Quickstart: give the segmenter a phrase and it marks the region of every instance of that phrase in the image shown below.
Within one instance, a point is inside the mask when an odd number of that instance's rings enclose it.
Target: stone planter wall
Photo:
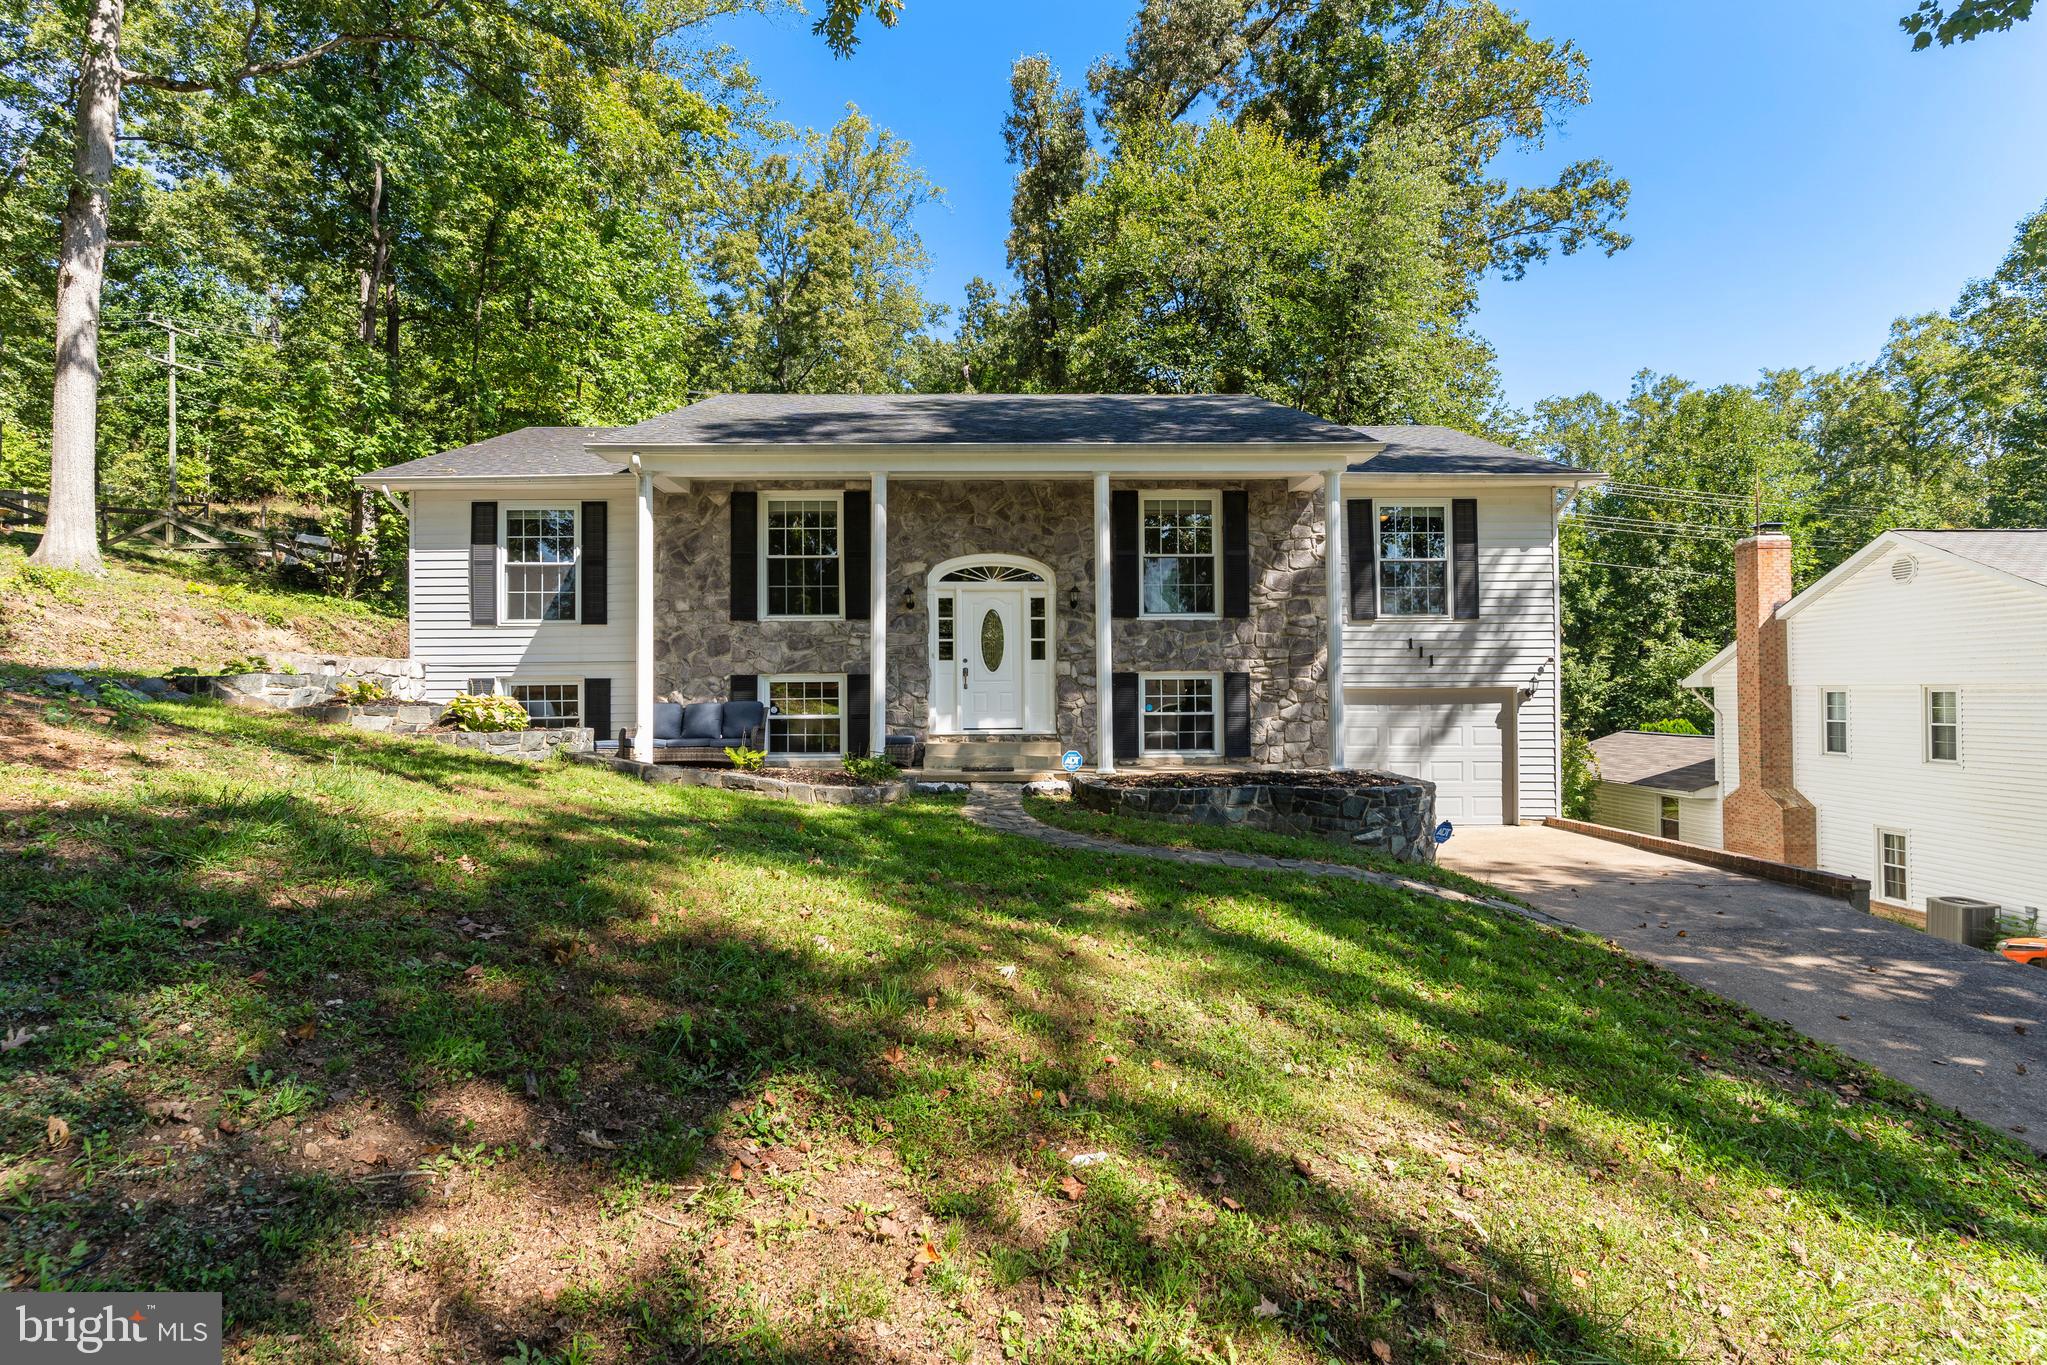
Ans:
[[[418,734],[435,723],[443,708],[423,701],[393,702],[352,705],[337,702],[315,706],[311,712],[316,719],[367,731],[404,735]]]
[[[819,785],[803,782],[799,778],[746,773],[730,769],[705,768],[674,764],[644,763],[628,758],[592,752],[577,755],[576,761],[602,766],[637,777],[646,782],[739,790],[779,797],[806,804],[871,805],[899,800],[912,784],[898,782],[872,786]]]
[[[1434,784],[1398,777],[1392,785],[1365,787],[1298,786],[1272,781],[1205,787],[1119,787],[1093,775],[1077,774],[1071,780],[1074,801],[1091,810],[1189,825],[1232,827],[1323,838],[1383,852],[1403,862],[1432,863],[1435,859]]]
[[[552,730],[535,729],[495,732],[430,731],[419,733],[418,738],[495,757],[527,761],[543,761],[554,757],[557,752],[576,753],[589,752],[593,746],[593,732],[587,726]]]
[[[371,680],[380,683],[396,702],[423,702],[425,697],[425,665],[417,661],[358,656],[272,655],[266,657],[274,671],[224,675],[178,677],[168,680],[175,688],[194,695],[215,697],[232,705],[257,706],[295,710],[331,703],[341,684]],[[294,671],[282,671],[287,664]]]

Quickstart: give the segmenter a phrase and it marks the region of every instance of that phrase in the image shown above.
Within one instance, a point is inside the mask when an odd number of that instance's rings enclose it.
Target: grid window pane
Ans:
[[[1046,659],[1047,639],[1047,610],[1046,599],[1042,597],[1031,597],[1029,606],[1030,657],[1034,662]]]
[[[1848,719],[1847,697],[1845,692],[1829,691],[1824,694],[1823,726],[1824,730],[1824,751],[1831,754],[1845,754],[1848,749],[1847,729]]]
[[[1959,719],[1958,696],[1954,691],[1928,692],[1929,756],[1937,761],[1957,761],[1959,752]]]
[[[1211,677],[1192,678],[1145,678],[1143,686],[1142,711],[1143,747],[1146,752],[1212,752],[1216,743],[1215,683]]]
[[[837,616],[840,612],[840,576],[839,506],[836,499],[790,499],[769,499],[765,543],[767,590],[767,611],[770,616]]]
[[[835,754],[841,751],[841,692],[838,680],[772,680],[769,684],[768,752],[792,754]]]
[[[954,599],[948,596],[937,599],[937,656],[940,661],[950,661],[954,659],[954,634],[955,630]]]
[[[1216,556],[1214,503],[1211,498],[1153,498],[1143,501],[1142,562],[1143,613],[1149,615],[1213,614],[1216,609]]]
[[[511,688],[511,694],[527,710],[530,729],[565,729],[580,725],[580,686],[573,684],[515,685]]]
[[[514,509],[507,512],[505,526],[506,584],[506,620],[517,622],[576,620],[576,514],[573,508]]]
[[[1880,836],[1881,850],[1881,873],[1882,893],[1885,899],[1895,902],[1904,902],[1908,896],[1908,861],[1906,835],[1884,831]]]
[[[1387,616],[1429,616],[1447,614],[1449,578],[1447,556],[1446,510],[1440,505],[1387,505],[1379,514],[1379,545],[1380,613]]]

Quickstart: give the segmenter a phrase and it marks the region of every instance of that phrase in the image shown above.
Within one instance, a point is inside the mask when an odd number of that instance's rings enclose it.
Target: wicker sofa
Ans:
[[[729,764],[726,748],[765,749],[767,709],[761,701],[748,699],[720,702],[656,703],[653,709],[652,757],[655,762]],[[637,726],[619,730],[619,753],[631,753],[638,737]]]

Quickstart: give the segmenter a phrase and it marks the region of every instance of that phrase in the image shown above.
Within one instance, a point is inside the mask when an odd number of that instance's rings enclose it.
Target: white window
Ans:
[[[1217,496],[1211,493],[1147,494],[1142,501],[1141,553],[1142,615],[1211,617],[1217,614],[1218,569]]]
[[[936,603],[936,635],[937,657],[940,662],[952,661],[955,656],[955,600],[950,594],[938,596]]]
[[[769,494],[762,497],[762,595],[768,617],[835,618],[842,614],[841,495],[835,492],[798,494]]]
[[[1937,762],[1959,762],[1959,694],[1952,690],[1929,690],[1925,695],[1927,746],[1927,759]]]
[[[502,538],[505,562],[503,622],[512,623],[577,620],[577,509],[572,506],[556,507],[514,507],[504,510]]]
[[[1878,830],[1879,872],[1879,895],[1884,901],[1900,905],[1909,904],[1909,864],[1907,835],[1902,831]]]
[[[1169,675],[1144,675],[1141,679],[1141,745],[1143,753],[1211,754],[1217,752],[1219,677],[1214,674],[1173,674]]]
[[[1828,754],[1846,754],[1848,750],[1848,693],[1840,690],[1827,690],[1822,693],[1822,750]]]
[[[769,753],[791,755],[838,755],[844,751],[843,677],[813,675],[769,678],[765,680],[767,708],[767,748]]]
[[[1448,513],[1445,504],[1389,504],[1380,506],[1378,532],[1379,611],[1382,616],[1446,616],[1449,608]]]
[[[530,729],[564,729],[581,725],[581,683],[547,683],[527,684],[514,682],[509,692],[527,711]]]
[[[1029,652],[1031,661],[1044,661],[1047,656],[1047,638],[1048,622],[1046,597],[1034,594],[1029,601]]]

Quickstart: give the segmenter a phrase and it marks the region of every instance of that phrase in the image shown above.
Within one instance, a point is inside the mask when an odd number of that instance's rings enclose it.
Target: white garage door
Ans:
[[[1349,766],[1378,769],[1435,782],[1437,818],[1472,825],[1498,825],[1506,820],[1509,752],[1503,702],[1495,700],[1394,700],[1382,693],[1352,692],[1347,695],[1344,722],[1346,761]]]

